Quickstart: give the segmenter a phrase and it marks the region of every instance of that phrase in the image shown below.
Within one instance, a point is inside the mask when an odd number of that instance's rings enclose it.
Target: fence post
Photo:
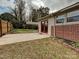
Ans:
[[[11,30],[11,22],[10,24],[10,32]]]
[[[8,20],[7,22],[7,34],[8,32]]]
[[[1,31],[0,36],[2,36],[2,24],[0,19],[0,33]]]

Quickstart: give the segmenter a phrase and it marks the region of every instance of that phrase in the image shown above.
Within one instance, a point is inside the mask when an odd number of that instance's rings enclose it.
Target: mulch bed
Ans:
[[[57,43],[64,45],[66,48],[69,48],[77,52],[78,54],[79,52],[79,48],[73,47],[74,46],[67,44],[69,43],[64,42],[62,38],[60,41],[56,39]],[[62,41],[61,42],[61,40],[62,40]]]

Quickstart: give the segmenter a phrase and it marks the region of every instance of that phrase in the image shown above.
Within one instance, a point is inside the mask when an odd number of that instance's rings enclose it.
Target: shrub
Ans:
[[[38,29],[38,25],[35,25],[27,24],[25,28],[28,29]]]

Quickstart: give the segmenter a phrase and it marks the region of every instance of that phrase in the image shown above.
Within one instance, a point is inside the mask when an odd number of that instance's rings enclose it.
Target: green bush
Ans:
[[[26,27],[26,29],[38,29],[38,25],[33,25],[27,24]]]

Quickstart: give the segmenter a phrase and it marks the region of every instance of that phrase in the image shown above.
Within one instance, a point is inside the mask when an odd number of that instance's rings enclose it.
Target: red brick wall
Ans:
[[[63,26],[62,25],[60,26],[56,26],[55,29],[56,36],[59,37],[63,38]]]
[[[79,24],[74,24],[76,25],[72,24],[74,25],[60,25],[56,26],[55,33],[57,38],[58,37],[70,40],[75,41],[79,40]],[[53,32],[53,26],[52,28],[52,34]]]

